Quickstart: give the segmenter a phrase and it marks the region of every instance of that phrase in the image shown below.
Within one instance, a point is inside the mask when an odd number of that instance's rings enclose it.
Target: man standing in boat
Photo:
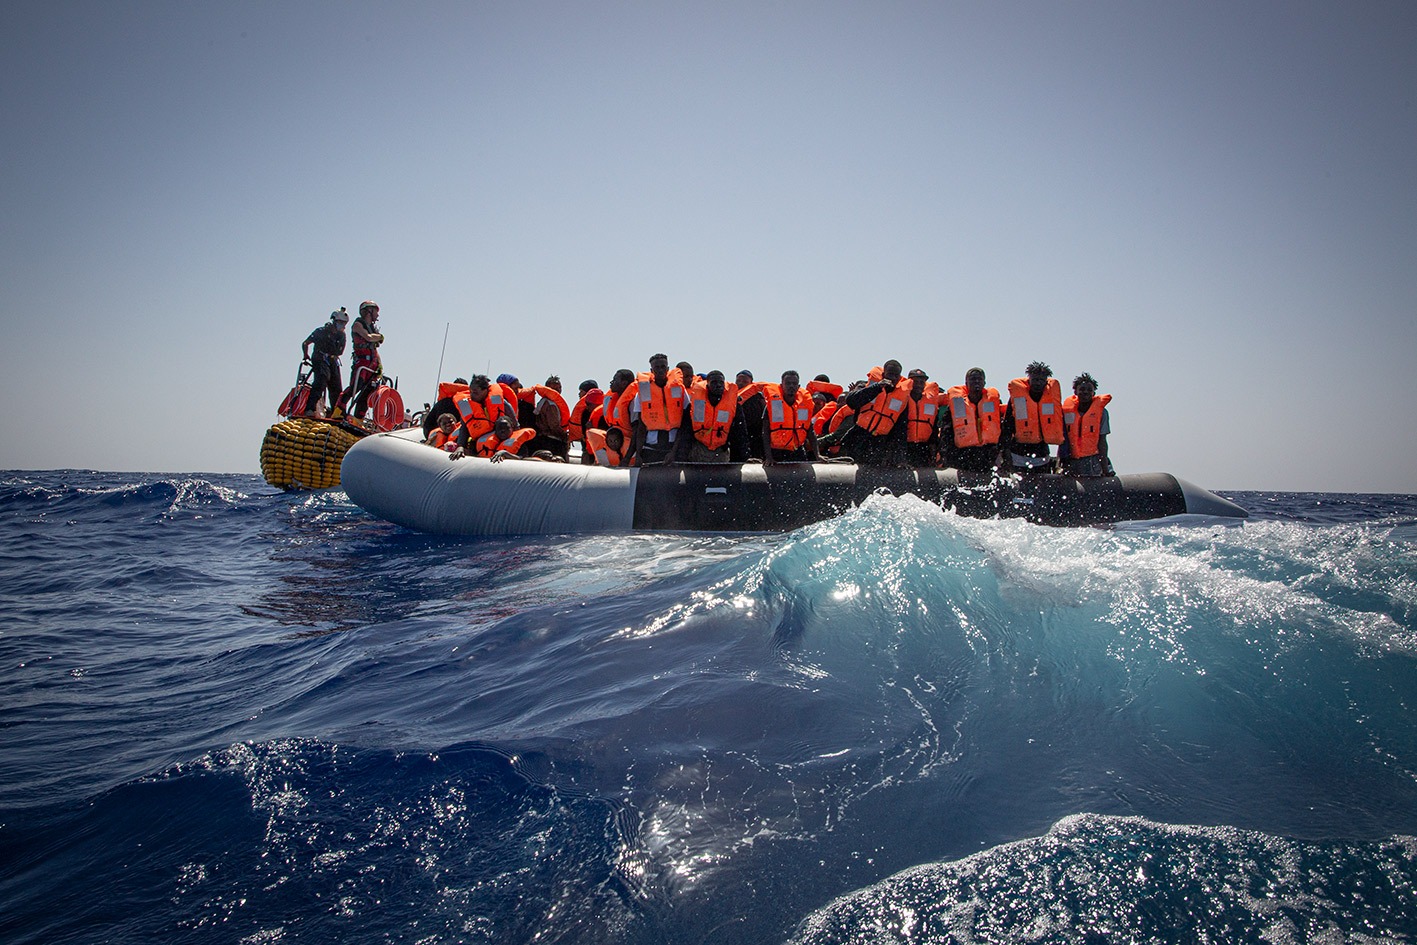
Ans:
[[[1060,384],[1052,376],[1051,366],[1036,360],[1027,366],[1024,377],[1012,379],[1008,385],[1009,403],[1001,428],[1001,443],[1015,471],[1030,473],[1050,472],[1054,468],[1049,445],[1062,443],[1064,438]]]
[[[337,311],[331,313],[330,320],[310,333],[302,344],[302,358],[311,364],[312,377],[310,393],[306,409],[307,415],[319,417],[325,415],[325,399],[332,410],[337,405],[341,397],[342,385],[339,360],[346,347],[345,327],[349,320],[348,312],[342,307]]]
[[[944,404],[938,423],[941,465],[970,473],[992,472],[1001,465],[1000,449],[1002,404],[997,388],[986,387],[986,376],[983,368],[973,367],[966,374],[964,384],[949,388],[945,395]]]
[[[674,450],[684,413],[689,407],[689,399],[682,376],[677,370],[671,373],[667,355],[658,352],[649,359],[650,371],[637,376],[634,396],[630,406],[634,441],[633,452],[641,466],[672,462]]]
[[[342,399],[347,404],[350,397],[354,398],[352,413],[356,418],[362,419],[367,411],[369,397],[377,381],[382,375],[382,364],[378,349],[384,339],[384,335],[375,329],[379,314],[379,305],[371,300],[366,300],[359,305],[359,314],[350,329],[353,352],[350,387]]]
[[[1107,436],[1110,431],[1110,419],[1106,409],[1112,395],[1096,393],[1097,381],[1088,373],[1084,372],[1073,380],[1073,394],[1063,402],[1063,413],[1066,437],[1058,453],[1064,472],[1079,478],[1092,478],[1115,475],[1108,455]]]

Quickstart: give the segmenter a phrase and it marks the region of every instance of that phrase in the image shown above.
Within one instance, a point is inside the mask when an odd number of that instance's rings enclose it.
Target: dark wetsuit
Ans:
[[[740,401],[738,405],[737,413],[743,420],[745,432],[747,453],[750,458],[763,459],[763,446],[760,436],[747,435],[745,431],[757,431],[762,429],[763,417],[766,410],[766,402],[764,396],[759,392],[755,392],[752,396]]]
[[[343,388],[339,360],[345,349],[347,338],[344,330],[330,321],[311,332],[302,345],[302,352],[306,344],[312,346],[310,357],[312,368],[310,396],[307,409],[312,410],[327,394],[329,406],[334,406]]]

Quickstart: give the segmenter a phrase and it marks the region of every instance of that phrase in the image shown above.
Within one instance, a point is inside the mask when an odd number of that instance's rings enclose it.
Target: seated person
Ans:
[[[627,441],[623,429],[618,426],[613,426],[607,429],[591,429],[586,431],[586,441],[596,465],[610,468],[623,466],[626,462],[625,454]]]
[[[1034,361],[1027,366],[1024,377],[1011,379],[1008,384],[1009,400],[1001,426],[1001,445],[1015,471],[1032,474],[1052,472],[1054,464],[1049,445],[1062,444],[1064,436],[1060,386],[1046,362]]]
[[[445,411],[437,417],[435,428],[425,438],[424,443],[431,446],[451,452],[457,448],[457,419],[453,413]]]
[[[1091,478],[1115,475],[1108,455],[1107,436],[1110,431],[1110,419],[1106,410],[1112,395],[1096,393],[1096,380],[1085,371],[1073,381],[1073,394],[1063,402],[1063,415],[1066,437],[1060,447],[1059,456],[1065,473],[1080,478]]]
[[[1000,439],[1001,435],[1002,403],[997,389],[985,386],[986,377],[983,368],[973,367],[965,375],[965,384],[949,388],[945,395],[938,424],[941,465],[966,472],[983,472],[995,470],[1001,463]]]

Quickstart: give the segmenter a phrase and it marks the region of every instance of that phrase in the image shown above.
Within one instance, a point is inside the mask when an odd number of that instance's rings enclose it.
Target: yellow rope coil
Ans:
[[[261,467],[264,478],[272,485],[287,489],[321,489],[337,487],[340,482],[340,466],[345,452],[359,439],[359,435],[337,424],[309,418],[296,417],[284,420],[268,428],[261,447]]]

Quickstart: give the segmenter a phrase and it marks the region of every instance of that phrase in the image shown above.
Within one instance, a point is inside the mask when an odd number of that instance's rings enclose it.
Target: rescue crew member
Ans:
[[[367,411],[369,397],[382,373],[382,363],[378,349],[385,337],[376,328],[380,308],[374,301],[366,300],[360,304],[358,316],[350,328],[351,340],[353,346],[350,385],[344,400],[347,406],[350,397],[354,398],[352,413],[357,418],[362,419]]]
[[[1108,454],[1107,436],[1110,431],[1110,420],[1107,410],[1112,395],[1096,393],[1097,383],[1089,373],[1084,372],[1073,380],[1073,394],[1063,402],[1063,413],[1066,437],[1058,452],[1064,472],[1079,478],[1115,476]]]
[[[738,407],[738,393],[736,385],[727,384],[723,372],[716,370],[709,372],[702,381],[694,383],[690,390],[690,405],[682,419],[676,461],[695,463],[715,463],[744,462],[748,460],[747,433],[742,414]]]
[[[766,407],[764,398],[758,386],[754,384],[754,378],[751,371],[744,369],[737,373],[735,380],[739,398],[738,410],[743,416],[745,429],[754,432],[761,430]],[[751,434],[748,438],[749,455],[752,459],[763,460],[762,439],[758,436]]]
[[[1009,401],[1001,426],[1001,444],[1015,470],[1030,473],[1049,472],[1053,466],[1050,450],[1050,444],[1062,444],[1064,437],[1061,390],[1058,381],[1052,377],[1052,369],[1045,363],[1036,360],[1027,366],[1024,377],[1012,379],[1008,385]]]
[[[938,441],[936,425],[940,393],[938,384],[930,380],[925,371],[917,368],[909,372],[909,396],[903,421],[906,425],[906,439],[905,452],[907,465],[914,467],[929,467],[935,465]]]
[[[966,372],[964,384],[949,388],[945,394],[941,414],[938,423],[941,465],[969,472],[994,471],[1001,463],[1000,443],[1003,408],[998,389],[986,386],[986,376],[983,368],[973,367]]]
[[[305,411],[306,415],[320,417],[326,414],[325,403],[327,398],[330,410],[337,406],[343,389],[340,368],[340,358],[346,347],[345,327],[349,320],[347,312],[342,306],[339,310],[332,312],[329,321],[313,330],[302,343],[302,359],[311,365],[311,388]]]
[[[801,385],[798,371],[789,370],[782,373],[780,384],[764,384],[763,391],[766,406],[761,433],[764,447],[763,466],[771,466],[780,463],[822,461],[812,424],[813,398]]]
[[[854,410],[855,424],[842,438],[842,452],[856,460],[857,464],[877,466],[899,466],[903,464],[906,424],[898,422],[907,409],[910,382],[901,378],[902,368],[900,362],[892,359],[881,365],[879,379],[847,395],[843,405]]]
[[[675,447],[684,412],[689,407],[689,396],[680,373],[676,370],[671,372],[666,354],[656,353],[649,360],[650,371],[637,375],[633,398],[630,403],[632,428],[634,432],[632,452],[640,466],[668,463],[673,461]]]

